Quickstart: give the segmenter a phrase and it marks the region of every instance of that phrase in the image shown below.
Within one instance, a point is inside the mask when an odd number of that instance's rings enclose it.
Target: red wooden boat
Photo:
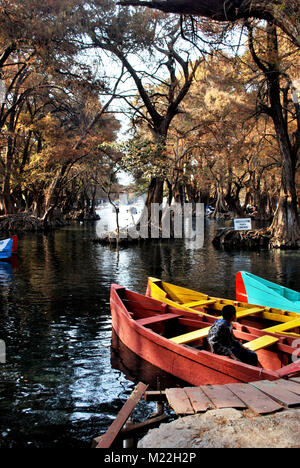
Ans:
[[[110,302],[113,328],[120,340],[132,351],[148,362],[192,385],[222,384],[240,382],[251,382],[259,380],[275,380],[282,377],[300,372],[300,361],[295,361],[294,356],[299,356],[299,342],[294,338],[267,332],[237,323],[233,324],[235,337],[241,340],[245,346],[257,352],[261,367],[254,367],[210,352],[206,338],[210,327],[216,319],[206,315],[197,314],[176,308],[153,299],[130,291],[120,285],[111,285],[111,291]]]

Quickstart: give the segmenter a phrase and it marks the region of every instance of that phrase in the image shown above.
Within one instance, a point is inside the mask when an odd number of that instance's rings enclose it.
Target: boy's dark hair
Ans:
[[[234,306],[232,305],[227,305],[223,307],[222,311],[222,315],[224,319],[225,320],[229,320],[236,314],[236,310]]]

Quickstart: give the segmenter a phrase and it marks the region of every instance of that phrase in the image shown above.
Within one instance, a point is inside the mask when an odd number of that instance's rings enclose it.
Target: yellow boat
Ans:
[[[165,282],[157,278],[149,277],[148,279],[146,295],[171,306],[177,309],[185,310],[194,314],[201,314],[216,318],[221,316],[221,312],[224,306],[228,304],[235,306],[237,313],[237,321],[241,324],[251,326],[272,333],[281,334],[290,337],[300,338],[300,318],[298,313],[284,310],[254,305],[233,300],[212,297],[205,294]]]

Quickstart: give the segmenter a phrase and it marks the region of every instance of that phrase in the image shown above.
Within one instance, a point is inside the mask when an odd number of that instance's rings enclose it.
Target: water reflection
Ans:
[[[176,284],[217,296],[235,298],[235,273],[242,269],[295,289],[299,289],[300,269],[299,252],[228,252],[214,249],[209,241],[219,225],[207,221],[205,227],[205,244],[202,250],[187,250],[182,240],[141,243],[118,251],[91,242],[96,237],[95,224],[71,226],[49,234],[26,234],[19,238],[18,268],[14,268],[13,264],[5,264],[0,272],[0,339],[5,340],[7,349],[7,363],[0,365],[0,447],[41,447],[45,448],[90,447],[92,438],[102,434],[107,428],[132,391],[137,380],[141,380],[143,366],[136,364],[137,373],[132,374],[122,352],[119,356],[111,354],[111,322],[109,304],[110,283],[117,283],[137,292],[144,293],[148,276],[154,276]],[[143,402],[139,413],[145,417],[153,410]]]
[[[11,281],[13,276],[12,267],[11,263],[3,261],[1,261],[0,264],[0,284],[6,285],[7,284]]]
[[[111,364],[112,368],[120,370],[125,375],[128,380],[135,382],[139,380],[149,385],[152,390],[163,390],[166,388],[181,386],[186,386],[187,383],[165,372],[142,359],[134,353],[121,342],[113,330],[111,341]]]

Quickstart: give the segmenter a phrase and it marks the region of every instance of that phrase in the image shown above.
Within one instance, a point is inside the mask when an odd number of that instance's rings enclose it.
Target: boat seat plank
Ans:
[[[243,346],[249,350],[254,351],[256,351],[260,349],[263,349],[279,341],[278,338],[272,336],[266,335],[260,337],[256,339],[243,344]]]
[[[217,409],[224,408],[238,408],[243,409],[247,408],[246,404],[239,399],[230,389],[223,385],[209,385],[205,386],[200,387],[210,400],[213,402]]]
[[[195,414],[195,412],[188,396],[184,390],[183,388],[171,388],[165,390],[166,396],[169,403],[169,404],[175,412],[177,414]]]
[[[300,335],[297,333],[290,333],[281,331],[280,334],[281,335],[287,337],[298,338],[298,340]]]
[[[265,308],[257,307],[253,308],[251,308],[238,311],[237,311],[236,315],[237,319],[239,319],[245,317],[249,315],[254,315],[258,313],[262,312],[266,309]]]
[[[211,328],[211,326],[207,327],[183,334],[176,337],[171,338],[170,341],[177,344],[185,344],[194,341],[198,339],[206,338]]]
[[[141,319],[136,320],[136,323],[143,326],[151,325],[156,323],[160,323],[166,321],[174,319],[178,319],[180,317],[178,314],[166,313],[167,314],[162,314],[150,317],[146,317]]]
[[[282,311],[281,313],[277,313],[273,311],[274,312],[268,312],[270,311],[266,310],[262,312],[261,317],[264,319],[270,320],[275,322],[279,322],[280,323],[293,321],[296,319],[294,315],[293,316],[289,315],[288,316],[289,312],[286,313]]]
[[[255,387],[250,385],[246,383],[234,383],[225,385],[242,401],[246,404],[246,406],[256,413],[259,414],[270,414],[279,411],[283,410],[283,406],[276,402],[270,397],[265,394]]]
[[[209,409],[214,409],[215,407],[211,400],[208,397],[203,391],[200,387],[184,387],[184,390],[188,397],[190,401],[195,412],[195,413],[204,412],[208,410]]]
[[[281,331],[285,331],[290,330],[297,327],[300,327],[300,318],[291,321],[270,327],[264,330],[266,331],[274,333],[280,333]]]
[[[204,300],[196,301],[185,303],[184,302],[183,306],[190,308],[198,306],[204,306],[214,304],[216,303],[216,300],[211,299],[209,300]]]
[[[276,401],[283,405],[287,407],[291,407],[296,406],[300,404],[300,396],[293,393],[283,387],[281,387],[272,381],[263,380],[261,381],[251,382],[250,384],[262,391],[264,393],[265,393]]]

